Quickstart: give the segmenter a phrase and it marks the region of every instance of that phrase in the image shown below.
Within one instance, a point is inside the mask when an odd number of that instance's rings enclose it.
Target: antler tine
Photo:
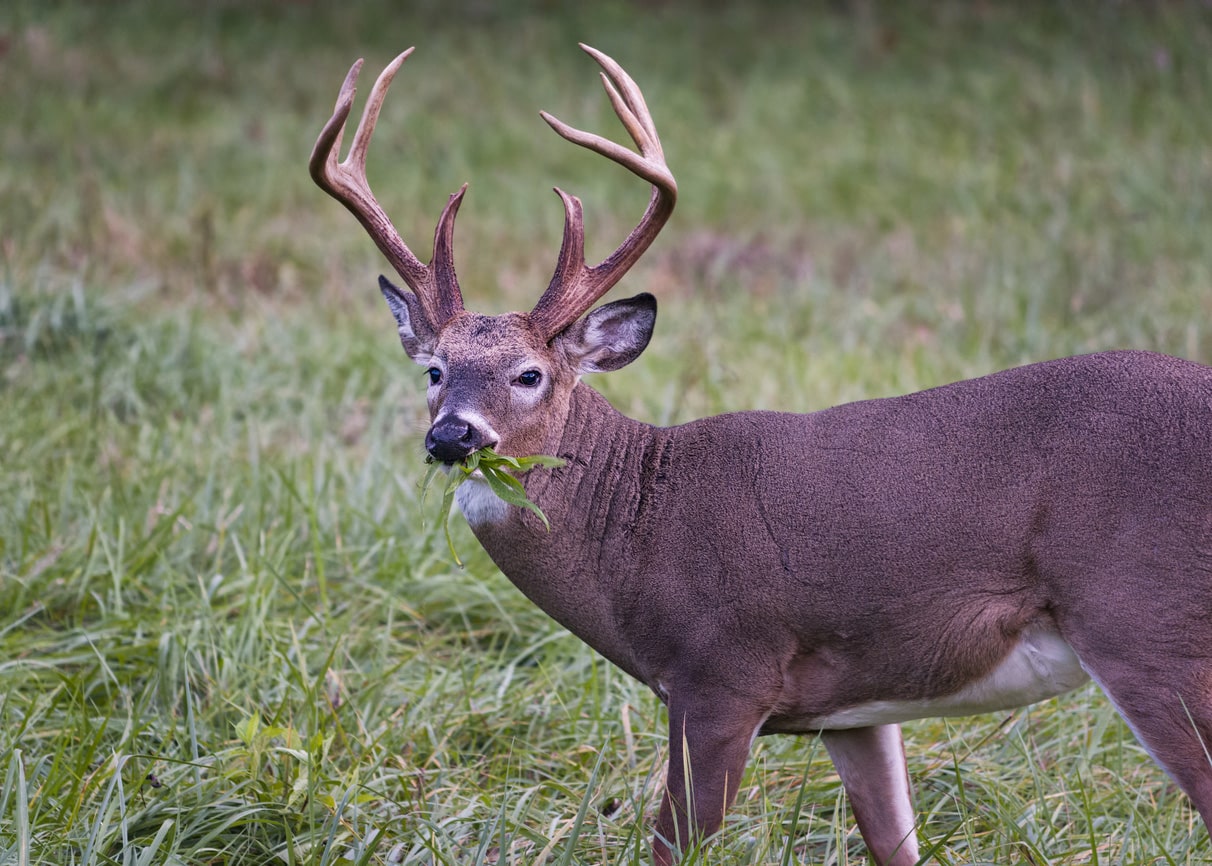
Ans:
[[[320,133],[309,161],[310,175],[318,185],[347,208],[361,223],[376,245],[415,294],[431,328],[435,330],[464,307],[453,265],[452,237],[454,221],[467,184],[450,198],[440,217],[434,240],[434,250],[430,265],[423,264],[409,249],[371,191],[366,175],[366,158],[370,141],[387,92],[398,69],[415,49],[410,47],[395,58],[381,73],[372,88],[346,159],[338,162],[345,126],[353,105],[357,78],[364,62],[360,59],[353,64],[341,87],[333,114]]]
[[[540,112],[543,119],[563,138],[616,162],[653,185],[653,191],[647,208],[639,223],[613,253],[595,267],[585,267],[583,214],[579,199],[556,189],[564,204],[565,212],[564,238],[555,272],[547,289],[530,314],[531,320],[549,340],[574,322],[619,281],[649,247],[673,211],[677,195],[677,183],[667,166],[656,129],[639,87],[616,61],[595,49],[581,43],[582,48],[602,66],[601,79],[615,112],[638,148],[639,154],[604,137],[573,128],[546,112]]]

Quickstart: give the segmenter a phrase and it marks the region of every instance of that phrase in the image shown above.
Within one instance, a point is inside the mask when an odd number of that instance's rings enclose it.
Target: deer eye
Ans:
[[[538,385],[542,379],[542,374],[537,370],[526,370],[517,377],[516,382],[521,385],[528,388],[532,388]]]
[[[435,367],[430,367],[426,372],[431,385],[436,385],[440,383],[442,378],[442,374],[441,370]]]

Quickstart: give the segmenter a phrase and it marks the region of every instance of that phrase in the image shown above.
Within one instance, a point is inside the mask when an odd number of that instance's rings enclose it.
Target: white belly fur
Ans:
[[[876,701],[844,709],[813,720],[813,727],[823,730],[852,728],[901,722],[921,718],[969,715],[1011,709],[1049,698],[1076,688],[1089,679],[1074,651],[1058,634],[1050,630],[1035,630],[1024,635],[1013,651],[986,677],[970,684],[958,692],[938,698],[903,701]]]

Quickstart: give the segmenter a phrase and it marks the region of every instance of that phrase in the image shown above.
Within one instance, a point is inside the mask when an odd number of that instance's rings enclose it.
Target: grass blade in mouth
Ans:
[[[458,567],[464,566],[455,549],[449,527],[449,521],[457,488],[478,470],[494,494],[508,504],[529,510],[541,520],[549,531],[550,523],[540,508],[527,497],[521,480],[512,473],[525,472],[537,467],[552,468],[564,465],[565,461],[557,457],[546,455],[535,455],[517,458],[498,454],[489,446],[474,452],[461,462],[450,465],[439,508],[448,548]],[[422,484],[422,496],[427,492],[430,484],[443,465],[426,456],[431,465]]]

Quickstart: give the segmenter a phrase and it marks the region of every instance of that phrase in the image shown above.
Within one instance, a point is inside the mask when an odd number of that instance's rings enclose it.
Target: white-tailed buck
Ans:
[[[365,177],[366,150],[388,86],[408,51],[378,77],[346,161],[336,161],[361,61],[352,67],[309,162],[314,181],[352,211],[412,291],[379,280],[407,355],[427,369],[431,424],[424,444],[432,457],[451,464],[488,445],[505,455],[557,454],[566,465],[525,474],[525,490],[551,521],[549,532],[534,515],[496,499],[481,480],[463,484],[456,497],[477,538],[510,580],[540,607],[615,664],[650,687],[669,708],[669,767],[652,850],[657,863],[669,864],[689,841],[715,832],[735,794],[755,736],[778,733],[820,734],[840,774],[862,834],[877,864],[904,866],[919,859],[900,721],[1008,709],[1068,691],[1093,677],[1145,746],[1192,799],[1206,825],[1212,817],[1212,368],[1147,352],[1110,352],[1039,363],[906,396],[861,402],[807,414],[741,411],[665,429],[624,417],[581,380],[581,374],[619,369],[642,353],[654,328],[656,301],[647,293],[590,309],[646,251],[674,209],[677,188],[640,90],[614,60],[586,47],[602,68],[607,94],[639,153],[541,115],[560,135],[629,169],[653,187],[640,225],[598,266],[586,266],[581,203],[562,191],[566,227],[553,279],[531,312],[487,316],[465,311],[453,264],[451,234],[463,190],[451,197],[438,223],[431,262],[425,266],[411,253],[373,196]]]

